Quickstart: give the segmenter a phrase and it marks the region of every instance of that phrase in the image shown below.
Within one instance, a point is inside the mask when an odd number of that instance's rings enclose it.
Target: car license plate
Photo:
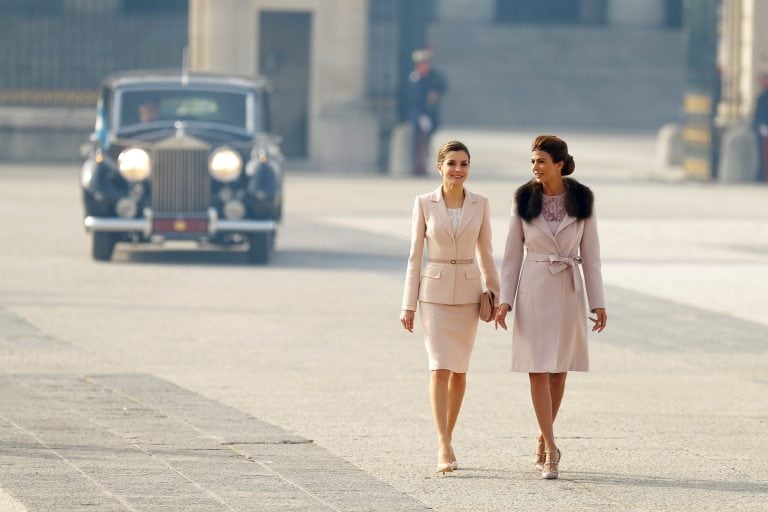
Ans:
[[[182,219],[178,218],[161,219],[155,218],[153,221],[153,232],[158,233],[205,233],[208,229],[208,220],[203,218],[186,218]]]

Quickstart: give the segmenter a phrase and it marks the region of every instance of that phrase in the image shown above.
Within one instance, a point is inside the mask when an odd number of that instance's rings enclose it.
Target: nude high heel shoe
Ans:
[[[545,462],[545,444],[543,436],[538,436],[537,439],[535,457],[534,461],[535,465],[538,470],[543,471]]]
[[[458,466],[455,454],[452,447],[450,452],[452,460],[450,462],[453,471],[456,471],[458,468]]]
[[[561,457],[561,453],[559,449],[555,449],[555,451],[549,452],[545,452],[545,459],[544,468],[542,472],[542,479],[557,479],[559,476],[558,465],[560,461]]]
[[[454,468],[454,462],[449,460],[448,462],[441,462],[441,452],[438,452],[437,475],[439,476],[443,476],[447,473],[451,473]],[[446,452],[447,457],[443,458],[444,461],[446,458],[450,459],[450,452]]]

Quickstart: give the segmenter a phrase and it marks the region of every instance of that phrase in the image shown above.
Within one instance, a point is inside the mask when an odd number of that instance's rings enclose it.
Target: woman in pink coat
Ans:
[[[587,321],[586,292],[594,331],[600,332],[606,327],[607,317],[604,300],[599,244],[591,190],[573,179],[564,177],[573,173],[575,164],[564,140],[552,135],[541,135],[533,141],[531,162],[534,178],[516,190],[515,199],[502,267],[500,304],[495,323],[507,330],[506,315],[516,305],[514,314],[512,371],[529,373],[532,400],[540,431],[537,440],[535,464],[545,479],[558,478],[558,465],[561,455],[554,438],[553,425],[563,396],[567,371],[588,371]],[[583,278],[578,266],[583,268]]]
[[[478,325],[480,299],[484,288],[489,289],[498,297],[499,281],[492,253],[489,203],[485,197],[471,192],[463,187],[469,175],[470,150],[460,141],[449,141],[438,151],[437,168],[443,182],[435,191],[416,197],[413,210],[411,242],[400,321],[405,330],[413,332],[415,312],[418,304],[431,373],[430,396],[439,445],[437,472],[442,475],[458,468],[452,445],[452,437],[466,387],[466,375]],[[425,244],[429,260],[423,265]]]

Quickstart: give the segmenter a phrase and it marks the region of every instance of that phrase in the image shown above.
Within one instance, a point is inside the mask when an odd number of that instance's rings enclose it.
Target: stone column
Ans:
[[[722,5],[721,38],[718,58],[721,68],[722,85],[721,100],[717,108],[716,123],[720,126],[726,127],[734,124],[740,120],[742,108],[742,88],[740,84],[742,72],[742,0],[724,0]]]
[[[256,73],[253,40],[255,31],[252,11],[245,0],[217,0],[214,4],[208,0],[189,0],[189,44],[188,53],[191,70],[247,75]]]
[[[368,107],[365,88],[366,66],[368,55],[368,0],[350,1],[329,5],[325,2],[319,2],[312,38],[313,115],[315,119],[311,122],[310,149],[311,158],[326,168],[337,169],[374,170],[377,164],[379,151],[378,121]]]
[[[210,32],[207,28],[209,16],[209,4],[204,0],[189,0],[188,49],[189,68],[192,70],[202,70],[207,68],[207,58]]]
[[[740,95],[742,99],[740,115],[751,118],[757,96],[761,93],[760,75],[768,73],[768,34],[765,29],[765,21],[768,17],[768,3],[763,0],[743,0],[741,29],[742,41],[741,45],[742,51],[741,59],[742,65],[740,80]]]
[[[724,0],[723,5],[722,36],[720,59],[722,67],[722,100],[718,107],[717,124],[723,127],[723,135],[719,168],[719,180],[726,182],[754,182],[762,172],[758,167],[758,157],[759,143],[750,125],[756,97],[760,93],[759,76],[768,62],[768,37],[764,33],[762,21],[768,13],[768,4],[762,0]]]

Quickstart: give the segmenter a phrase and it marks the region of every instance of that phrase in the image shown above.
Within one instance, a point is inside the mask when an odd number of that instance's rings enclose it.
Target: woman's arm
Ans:
[[[489,202],[486,198],[483,217],[476,248],[476,254],[480,269],[482,273],[486,289],[494,293],[494,307],[498,306],[500,295],[500,289],[499,278],[495,262],[493,258],[492,241],[492,232],[490,218],[490,209]]]
[[[524,255],[524,237],[522,221],[517,215],[515,207],[513,206],[508,233],[506,241],[504,257],[502,262],[501,279],[501,293],[500,304],[495,321],[496,329],[500,324],[505,331],[507,327],[505,318],[507,313],[511,310],[515,300],[520,273]]]
[[[522,220],[517,214],[515,208],[513,207],[505,248],[504,257],[502,261],[501,274],[501,293],[500,304],[509,304],[510,308],[514,305],[520,273],[524,255],[524,238]]]
[[[501,263],[501,297],[499,301],[499,306],[494,323],[496,330],[501,326],[505,331],[507,328],[507,314],[512,310],[517,292],[517,283],[520,278],[520,269],[523,264],[524,248],[523,222],[517,215],[517,211],[513,205],[512,210],[512,216],[509,221],[509,230],[507,234],[507,242],[504,248],[504,258]]]
[[[426,230],[425,220],[421,207],[420,199],[417,197],[414,204],[412,216],[412,225],[410,253],[407,265],[404,294],[403,293],[402,310],[416,311],[419,291],[421,267],[423,258],[424,243]]]
[[[595,312],[596,309],[605,309],[605,305],[601,264],[600,247],[597,229],[596,213],[593,211],[592,215],[584,221],[584,228],[580,245],[580,255],[584,261],[582,265],[585,281],[585,285],[590,311]]]

